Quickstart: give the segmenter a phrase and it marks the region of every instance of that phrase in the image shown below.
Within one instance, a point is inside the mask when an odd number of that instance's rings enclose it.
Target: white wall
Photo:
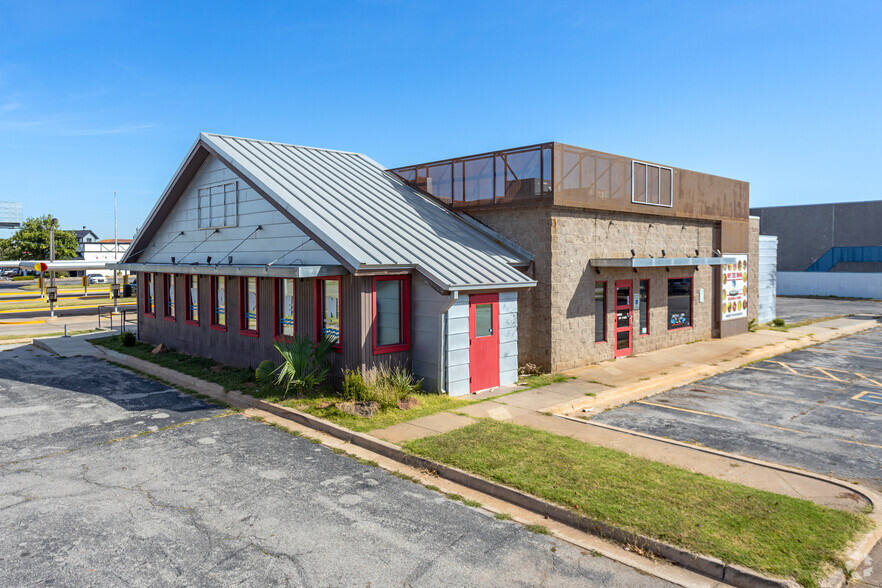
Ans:
[[[447,343],[445,353],[447,370],[447,391],[450,396],[458,396],[470,394],[469,353],[469,297],[465,295],[460,295],[456,302],[451,306],[447,313]]]
[[[500,381],[501,386],[515,383],[518,379],[517,336],[517,291],[499,293],[499,311]]]
[[[173,255],[177,263],[206,262],[206,256],[212,256],[212,263],[226,263],[229,252],[235,249],[232,255],[234,264],[266,264],[281,256],[276,265],[315,264],[339,264],[336,260],[313,241],[309,241],[307,236],[214,156],[209,156],[153,239],[153,245],[142,254],[141,261],[149,263],[168,263]],[[238,180],[238,227],[221,228],[219,233],[209,236],[215,229],[198,229],[198,189],[209,185]],[[262,228],[243,242],[258,225]],[[293,253],[285,254],[300,244],[304,245]],[[182,230],[186,234],[178,236]]]
[[[777,267],[777,236],[759,236],[758,285],[759,294],[758,301],[758,315],[757,319],[759,323],[766,323],[772,321],[776,316]]]
[[[829,296],[882,299],[882,273],[811,272],[777,272],[777,294],[789,296],[809,295],[816,296]]]

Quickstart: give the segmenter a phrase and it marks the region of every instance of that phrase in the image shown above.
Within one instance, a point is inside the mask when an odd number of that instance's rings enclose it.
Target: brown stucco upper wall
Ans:
[[[732,219],[746,221],[749,214],[749,186],[747,182],[605,153],[554,142],[554,166],[553,201],[555,205],[609,211],[635,213],[669,217],[712,220]],[[632,160],[673,169],[673,201],[670,207],[632,202]]]
[[[745,254],[749,253],[750,244],[749,237],[749,224],[747,220],[739,221],[723,220],[721,223],[721,253],[726,254]]]

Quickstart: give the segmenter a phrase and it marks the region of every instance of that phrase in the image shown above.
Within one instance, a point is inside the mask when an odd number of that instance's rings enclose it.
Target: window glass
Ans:
[[[277,334],[285,336],[293,337],[295,333],[295,325],[294,306],[295,302],[294,295],[294,279],[280,279],[278,282],[278,321],[279,321]]]
[[[491,336],[493,333],[493,304],[478,304],[475,308],[475,328],[476,338]]]
[[[321,333],[336,344],[340,342],[340,281],[336,279],[332,280],[320,280],[321,309]]]
[[[188,276],[188,320],[198,322],[199,318],[199,314],[198,303],[199,299],[198,294],[198,276],[194,275]]]
[[[606,305],[605,282],[595,282],[594,308],[595,322],[595,342],[601,342],[606,341]]]
[[[668,280],[668,306],[667,313],[669,330],[691,326],[692,310],[691,306],[692,290],[692,278],[677,278]]]
[[[171,317],[175,317],[175,275],[166,274],[165,277],[166,311],[166,316]]]
[[[241,303],[244,304],[244,330],[253,331],[258,331],[258,306],[257,283],[257,278],[253,277],[245,278],[244,299]]]
[[[213,319],[212,324],[220,326],[226,326],[226,277],[213,277],[213,300],[212,305]]]
[[[640,334],[644,335],[649,333],[649,280],[640,280],[640,290],[639,294],[640,298],[640,302],[639,306],[640,316],[639,320]]]
[[[377,346],[380,346],[403,343],[402,322],[402,290],[403,280],[377,280],[375,284],[376,300],[376,312]]]
[[[146,289],[145,304],[145,312],[149,314],[154,314],[155,310],[154,301],[154,285],[153,274],[145,273],[144,277]]]

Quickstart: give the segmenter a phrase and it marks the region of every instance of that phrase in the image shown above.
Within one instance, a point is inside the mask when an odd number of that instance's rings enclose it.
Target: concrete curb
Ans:
[[[874,318],[862,321],[856,325],[832,330],[821,337],[811,336],[803,336],[796,340],[782,342],[754,349],[726,365],[698,366],[686,369],[664,376],[655,377],[650,380],[619,387],[594,397],[585,397],[544,408],[541,412],[549,412],[555,415],[564,415],[587,408],[603,410],[638,400],[709,377],[734,370],[750,363],[763,360],[804,347],[859,333],[879,326],[880,321]]]
[[[453,482],[544,516],[582,531],[629,545],[676,563],[687,569],[734,586],[745,587],[780,587],[795,588],[799,586],[795,581],[767,577],[755,571],[732,564],[727,564],[715,558],[699,554],[592,519],[538,498],[458,469],[407,453],[397,446],[382,440],[346,429],[328,421],[296,410],[271,403],[237,392],[226,392],[220,385],[207,382],[146,361],[109,350],[102,350],[107,359],[155,376],[176,385],[190,389],[239,408],[255,408],[329,435],[411,467],[427,470]]]

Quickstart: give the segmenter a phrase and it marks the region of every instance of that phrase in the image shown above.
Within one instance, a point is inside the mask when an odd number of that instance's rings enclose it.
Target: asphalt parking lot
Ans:
[[[406,586],[410,585],[503,586],[533,585],[576,586],[669,586],[628,567],[472,508],[304,439],[207,404],[198,399],[93,358],[56,359],[30,346],[0,348],[0,544],[0,585],[189,585]]]
[[[660,394],[598,415],[593,421],[705,446],[860,482],[882,491],[882,327],[785,354]]]
[[[825,298],[785,297],[779,295],[776,299],[776,311],[777,317],[782,319],[789,324],[836,315],[845,315],[849,314],[882,316],[882,302],[873,300]]]

